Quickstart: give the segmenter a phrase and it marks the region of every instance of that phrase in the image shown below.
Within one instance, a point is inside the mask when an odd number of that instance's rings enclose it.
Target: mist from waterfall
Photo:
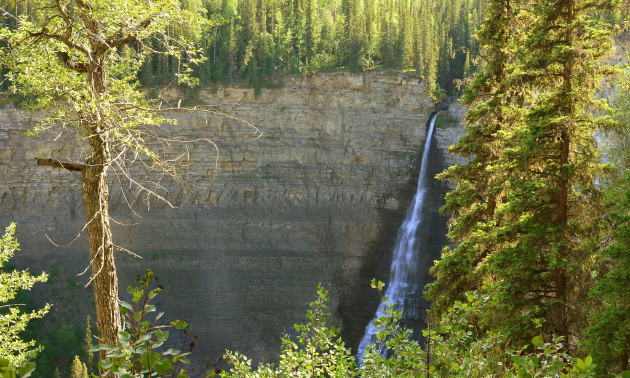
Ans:
[[[429,152],[437,114],[432,117],[423,152],[421,166],[416,193],[405,219],[398,232],[390,274],[390,278],[384,295],[389,300],[380,303],[375,318],[382,317],[389,304],[393,304],[395,310],[404,311],[405,299],[411,298],[419,294],[418,290],[423,290],[423,288],[418,288],[416,276],[418,265],[419,252],[416,237],[417,230],[422,224],[422,211],[427,190],[427,171]],[[357,358],[359,365],[368,346],[376,343],[376,335],[379,330],[371,320],[357,350]],[[403,317],[417,317],[418,314],[404,314]],[[417,311],[416,307],[407,311]]]

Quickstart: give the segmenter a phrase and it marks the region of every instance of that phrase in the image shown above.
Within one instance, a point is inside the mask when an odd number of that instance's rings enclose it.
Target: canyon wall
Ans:
[[[237,120],[214,114],[190,112],[171,113],[178,123],[158,129],[161,136],[211,139],[219,147],[218,169],[213,180],[215,150],[205,142],[191,143],[185,151],[197,163],[192,170],[199,184],[210,188],[203,200],[172,209],[122,196],[120,190],[130,184],[110,173],[112,217],[121,223],[112,225],[115,243],[142,256],[142,260],[117,251],[121,291],[148,267],[156,272],[165,289],[159,298],[159,307],[169,319],[185,319],[200,335],[195,353],[203,364],[215,365],[226,349],[236,350],[254,358],[276,359],[283,332],[292,332],[292,324],[305,321],[305,313],[319,282],[332,290],[332,324],[343,328],[342,336],[354,350],[378,303],[378,295],[368,286],[371,278],[388,279],[393,239],[415,190],[428,118],[436,107],[419,80],[394,73],[368,72],[364,73],[321,73],[306,77],[286,78],[282,89],[263,90],[257,95],[253,89],[221,86],[197,93],[199,103],[219,105],[214,110],[251,122],[265,134],[256,139],[251,128]],[[77,277],[89,263],[85,234],[68,247],[56,248],[47,238],[63,245],[73,240],[84,224],[78,174],[35,165],[35,158],[75,159],[79,149],[71,129],[60,135],[45,132],[38,137],[22,137],[32,121],[11,107],[0,110],[0,227],[16,221],[21,249],[15,260],[19,267],[31,267],[31,271],[58,269],[63,280],[34,289],[37,299],[55,298],[52,316],[66,323],[83,321],[86,312],[91,311],[91,288],[78,288],[73,282],[86,283],[86,276]],[[427,207],[431,214],[424,232],[433,252],[422,264],[430,265],[444,243],[444,219],[436,213],[445,187],[436,181]],[[431,160],[432,176],[442,170],[447,162],[442,140],[438,136]],[[164,181],[164,185],[177,193],[171,182]]]

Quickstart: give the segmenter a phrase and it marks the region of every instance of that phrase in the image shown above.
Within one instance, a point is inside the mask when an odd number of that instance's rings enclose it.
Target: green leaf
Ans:
[[[144,290],[140,290],[133,294],[132,302],[135,303],[139,302],[142,298],[144,294]]]
[[[565,363],[559,360],[555,360],[550,366],[548,370],[549,374],[553,376],[557,375],[566,365]]]
[[[165,355],[177,355],[181,353],[180,350],[175,349],[171,348],[168,348],[166,352],[162,353]]]
[[[162,287],[158,287],[150,292],[149,293],[148,295],[150,299],[154,298],[156,295],[162,291]]]
[[[127,288],[127,293],[133,295],[138,291],[138,288],[136,286],[132,285]]]
[[[590,366],[592,363],[592,358],[590,355],[585,358],[584,363],[586,367]]]
[[[148,369],[150,365],[151,366],[152,366],[154,362],[159,360],[160,357],[158,353],[150,351],[150,352],[146,353],[148,352],[143,353],[140,359],[140,363],[146,368]]]
[[[577,363],[576,365],[579,370],[585,370],[586,368],[586,366],[583,360],[579,358],[577,359]]]
[[[28,362],[27,364],[18,370],[18,374],[19,374],[21,378],[25,378],[29,377],[36,367],[36,363],[34,362]]]
[[[625,371],[620,374],[621,378],[630,378],[630,371]]]
[[[0,368],[2,367],[6,367],[10,365],[10,361],[8,359],[0,357]]]
[[[159,374],[164,374],[169,373],[172,367],[172,364],[170,360],[165,358],[166,359],[159,360],[153,363],[153,369]]]
[[[177,329],[178,329],[182,330],[186,328],[188,324],[186,322],[180,320],[176,320],[171,322],[171,324]]]
[[[108,349],[109,347],[109,345],[105,344],[99,344],[97,345],[96,345],[91,348],[90,347],[90,351],[95,352],[105,349]]]
[[[542,346],[544,343],[544,341],[542,337],[541,336],[537,336],[532,339],[532,344],[538,347]]]
[[[107,361],[102,361],[102,363],[100,367],[103,369],[108,369],[113,366],[113,362],[111,361],[105,360]]]
[[[527,368],[527,362],[523,357],[517,356],[512,356],[512,360],[522,367],[525,368]]]
[[[156,335],[157,339],[161,342],[165,342],[168,338],[169,337],[169,333],[168,331],[164,331],[158,330],[157,332],[156,330]]]
[[[146,305],[145,307],[145,311],[146,313],[153,312],[156,310],[156,306],[152,305]]]

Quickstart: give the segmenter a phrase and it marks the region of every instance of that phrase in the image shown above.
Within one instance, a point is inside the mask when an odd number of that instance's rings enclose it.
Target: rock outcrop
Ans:
[[[192,143],[186,152],[201,163],[193,168],[201,184],[211,186],[205,202],[191,203],[175,210],[142,202],[126,203],[115,175],[110,174],[112,188],[111,213],[120,224],[113,224],[114,242],[144,257],[141,261],[118,251],[121,293],[134,277],[148,268],[156,272],[165,290],[158,298],[167,317],[185,319],[200,335],[195,353],[207,365],[215,365],[226,349],[236,350],[256,359],[276,360],[282,332],[291,332],[293,323],[301,322],[320,282],[332,289],[332,323],[343,328],[343,336],[354,349],[378,303],[377,295],[368,287],[371,277],[387,280],[394,237],[415,189],[427,121],[435,105],[418,80],[395,74],[371,72],[359,74],[333,73],[286,79],[283,89],[264,90],[257,96],[252,88],[219,87],[198,93],[197,99],[206,104],[219,104],[216,110],[251,122],[265,132],[261,138],[254,138],[251,128],[233,119],[206,113],[172,113],[178,125],[161,127],[163,136],[181,136],[191,139],[206,138],[216,142],[220,152],[217,174],[213,182],[214,150],[205,143]],[[0,227],[16,221],[21,250],[17,258],[18,265],[48,270],[55,264],[67,276],[79,274],[88,264],[87,238],[83,236],[68,248],[55,248],[46,236],[61,244],[71,241],[84,225],[79,176],[74,173],[36,166],[34,158],[76,159],[78,146],[70,141],[76,136],[43,133],[39,138],[21,136],[31,124],[20,112],[7,107],[0,112]],[[437,215],[441,194],[435,194],[428,207],[435,216],[426,229],[437,257],[443,243],[444,219]],[[71,306],[57,303],[54,310],[68,321],[78,318],[68,308],[89,308],[89,289],[82,290]],[[436,148],[433,174],[444,169],[443,153]],[[445,191],[440,183],[435,183],[435,193]]]

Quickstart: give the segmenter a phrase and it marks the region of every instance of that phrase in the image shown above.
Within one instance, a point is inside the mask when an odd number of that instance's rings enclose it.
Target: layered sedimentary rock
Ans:
[[[283,331],[291,331],[294,323],[305,321],[305,313],[319,282],[332,290],[332,324],[343,328],[343,336],[354,348],[378,303],[377,295],[368,286],[372,276],[384,280],[388,277],[393,239],[415,189],[427,121],[435,105],[418,79],[383,73],[361,73],[333,73],[286,79],[282,89],[263,90],[257,96],[252,88],[219,87],[199,92],[196,99],[203,104],[220,104],[215,110],[253,123],[265,134],[257,139],[251,128],[236,120],[210,113],[178,112],[169,115],[177,120],[177,125],[163,126],[158,132],[165,137],[212,140],[219,148],[218,170],[213,180],[215,157],[213,148],[205,142],[193,142],[186,151],[192,161],[200,161],[192,170],[198,183],[209,188],[203,201],[190,202],[175,210],[122,197],[116,175],[109,174],[112,188],[111,213],[120,224],[112,224],[115,243],[144,257],[142,261],[117,251],[121,286],[128,286],[135,275],[149,268],[155,271],[166,289],[159,297],[159,306],[169,319],[185,319],[199,334],[195,355],[208,366],[217,363],[226,349],[236,350],[254,358],[276,359]],[[60,244],[71,241],[84,225],[78,174],[35,165],[35,158],[75,159],[78,146],[70,142],[77,135],[43,133],[38,138],[21,136],[32,123],[12,107],[0,111],[0,226],[18,221],[18,238],[22,246],[17,265],[49,270],[53,264],[64,274],[75,276],[88,265],[87,237],[82,236],[70,247],[56,248],[47,237]],[[443,187],[434,182],[435,195],[428,206],[435,218],[427,223],[427,239],[433,246],[434,256],[439,256],[444,232],[443,219],[436,215]],[[90,309],[89,289],[82,289],[71,306],[56,303],[55,310],[60,318],[72,321],[68,307]],[[445,165],[442,151],[434,147],[432,173],[438,173]],[[177,194],[168,181],[163,184]]]

